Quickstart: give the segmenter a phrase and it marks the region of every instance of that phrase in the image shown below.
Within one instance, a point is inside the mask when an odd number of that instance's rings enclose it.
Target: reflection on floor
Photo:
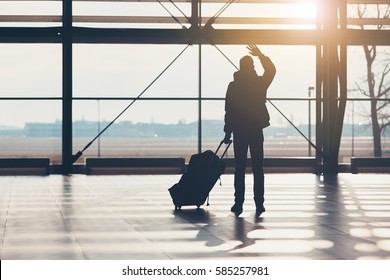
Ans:
[[[167,189],[180,179],[178,175],[89,176],[80,175],[66,176],[55,175],[39,177],[0,177],[0,245],[1,259],[201,259],[255,259],[390,259],[390,175],[342,174],[326,178],[310,174],[268,174],[266,178],[266,213],[255,220],[251,190],[249,186],[244,211],[238,219],[228,212],[232,203],[233,175],[222,175],[222,186],[216,185],[211,194],[210,205],[197,210],[193,207],[183,207],[181,211],[175,211]],[[252,186],[252,176],[247,174],[247,185]]]

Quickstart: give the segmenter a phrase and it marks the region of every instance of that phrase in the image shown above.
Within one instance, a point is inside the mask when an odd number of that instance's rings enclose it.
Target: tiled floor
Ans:
[[[167,189],[180,179],[178,175],[86,176],[82,175],[64,176],[57,175],[39,176],[0,177],[0,245],[1,259],[206,259],[243,259],[247,258],[282,259],[390,259],[390,175],[362,174],[357,175],[347,174],[325,178],[310,174],[268,174],[266,178],[266,211],[260,219],[254,219],[254,209],[250,187],[247,191],[247,198],[242,215],[237,219],[229,211],[232,202],[233,188],[233,175],[222,175],[223,186],[216,185],[211,194],[210,205],[197,210],[193,207],[183,207],[181,211],[175,212]],[[252,176],[247,174],[247,185],[251,186]]]

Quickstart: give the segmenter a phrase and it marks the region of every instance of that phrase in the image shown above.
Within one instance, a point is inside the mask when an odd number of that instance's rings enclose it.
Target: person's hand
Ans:
[[[231,133],[225,133],[225,137],[224,137],[223,142],[224,144],[228,144],[232,141],[230,140],[231,138]]]
[[[250,54],[254,56],[260,57],[264,55],[262,53],[256,45],[248,45],[247,48],[248,49]]]

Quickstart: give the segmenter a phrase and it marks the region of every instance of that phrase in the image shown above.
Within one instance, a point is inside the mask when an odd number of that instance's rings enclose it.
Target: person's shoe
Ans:
[[[266,212],[265,208],[262,206],[257,208],[256,207],[256,212],[255,214],[256,218],[259,218],[262,213]]]
[[[243,211],[243,209],[242,204],[236,204],[238,203],[234,204],[231,208],[231,213],[232,211],[235,215],[236,216],[238,217]]]

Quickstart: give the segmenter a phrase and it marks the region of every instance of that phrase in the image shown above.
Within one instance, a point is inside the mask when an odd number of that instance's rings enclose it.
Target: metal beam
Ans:
[[[142,29],[96,28],[72,27],[72,39],[74,43],[118,44],[122,43],[129,44],[187,44],[192,41],[195,43],[200,39],[207,44],[210,38],[216,44],[245,44],[249,43],[275,45],[316,45],[326,43],[326,39],[322,30],[276,30],[220,29],[201,29],[197,30],[189,29]],[[62,43],[61,35],[64,30],[60,27],[0,27],[0,43]],[[367,44],[374,45],[390,45],[390,30],[335,30],[333,34],[336,44],[359,45]]]
[[[74,28],[74,42],[79,43],[138,43],[167,44],[186,44],[190,41],[202,39],[206,45],[210,40],[216,44],[248,44],[246,43],[277,45],[313,45],[322,44],[327,40],[324,36],[324,32],[320,30],[271,30],[225,29],[201,29],[197,30],[175,29],[105,29],[83,28]],[[342,31],[336,30],[333,34],[334,40],[339,44],[342,42],[351,45],[373,44],[378,45],[390,45],[390,30],[352,30]]]
[[[72,1],[63,0],[63,28],[62,37],[63,41],[62,43],[63,75],[62,79],[63,91],[62,114],[62,167],[63,174],[70,174],[72,171],[72,163],[73,165],[72,156],[73,153],[72,148],[72,99],[73,95],[72,88],[72,58],[73,60],[72,51]]]
[[[73,23],[88,23],[111,24],[109,23],[124,24],[134,23],[141,24],[157,24],[161,23],[166,24],[177,24],[176,19],[183,24],[189,23],[187,18],[178,16],[175,19],[169,16],[94,16],[73,16]],[[269,17],[219,17],[215,19],[215,24],[220,24],[239,25],[243,24],[248,25],[315,25],[317,19],[315,18]],[[0,22],[11,23],[25,23],[26,25],[32,23],[62,23],[62,16],[54,15],[0,15]],[[390,18],[347,18],[347,25],[355,26],[359,27],[363,25],[371,26],[386,25],[390,25]],[[209,19],[208,17],[204,17],[201,19],[195,19],[195,22],[199,21],[203,24],[207,23]]]
[[[61,34],[64,30],[60,27],[44,27],[46,28],[40,27],[0,27],[0,43],[61,43],[62,41]]]

